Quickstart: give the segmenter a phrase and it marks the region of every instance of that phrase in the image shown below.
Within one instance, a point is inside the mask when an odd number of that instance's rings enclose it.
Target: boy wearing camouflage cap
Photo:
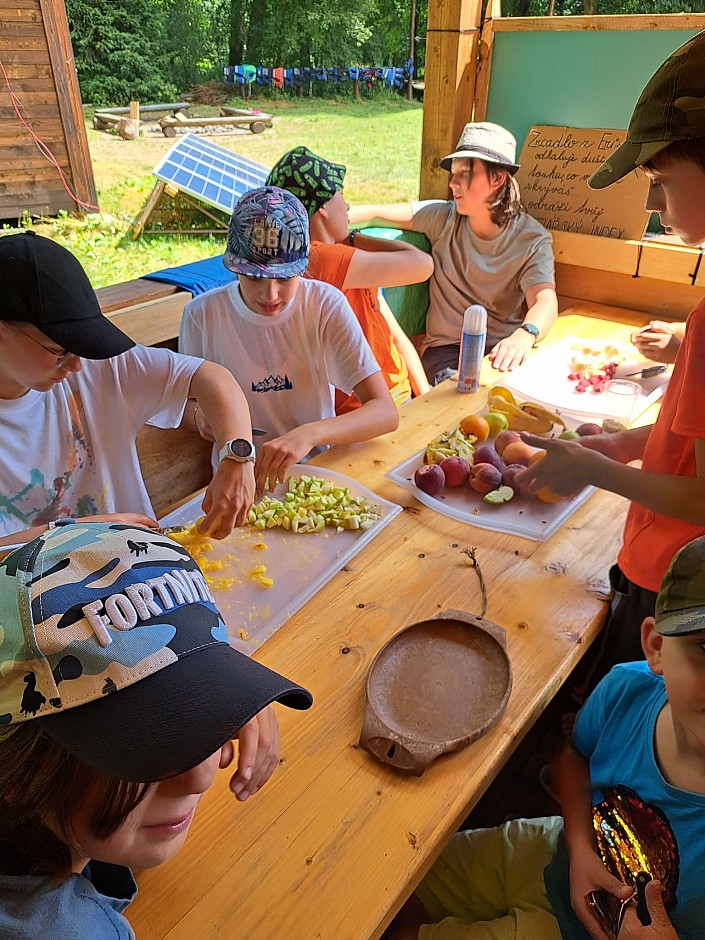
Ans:
[[[380,366],[395,404],[400,406],[410,399],[412,393],[423,394],[429,387],[418,353],[383,299],[380,303],[378,289],[417,283],[428,279],[433,271],[433,260],[427,253],[401,241],[371,237],[359,231],[348,232],[348,205],[343,194],[346,167],[323,159],[302,145],[283,155],[272,168],[266,183],[291,191],[302,203],[309,216],[311,241],[307,276],[333,285],[343,292],[358,320]],[[357,397],[336,391],[336,413],[341,414],[359,407]]]
[[[308,216],[301,202],[288,191],[269,186],[249,191],[236,205],[230,223],[224,265],[239,276],[237,282],[196,297],[184,309],[179,342],[180,351],[216,362],[228,368],[245,392],[254,424],[266,430],[254,467],[258,493],[283,481],[290,466],[328,445],[362,441],[397,428],[398,414],[374,356],[347,301],[336,287],[302,277],[307,268],[309,243]],[[356,394],[362,404],[356,411],[335,416],[333,388]]]
[[[559,790],[563,817],[510,821],[498,829],[461,832],[455,836],[403,912],[393,940],[517,940],[538,936],[546,940],[661,940],[701,940],[705,892],[702,876],[705,834],[705,536],[682,547],[669,565],[657,596],[654,617],[645,618],[640,631],[646,661],[616,665],[591,694],[576,718],[571,744],[559,760]]]
[[[658,588],[671,558],[679,548],[705,532],[705,370],[705,301],[700,301],[688,316],[684,338],[655,425],[581,439],[581,443],[542,440],[526,436],[526,441],[546,449],[547,456],[521,476],[532,492],[544,486],[566,496],[589,483],[631,499],[618,561],[610,573],[614,600],[605,630],[603,671],[613,663],[637,658],[641,653],[639,629],[644,616],[653,615]],[[705,32],[701,32],[672,53],[648,82],[633,112],[625,143],[592,175],[590,186],[602,189],[640,166],[650,182],[646,210],[658,213],[666,232],[678,235],[689,246],[705,243]],[[642,469],[625,465],[642,458]]]
[[[230,790],[242,801],[257,792],[279,764],[279,736],[273,701],[301,710],[310,707],[312,697],[302,688],[234,650],[205,579],[186,549],[150,529],[123,524],[66,521],[8,556],[0,568],[0,937],[15,940],[82,938],[93,940],[135,940],[124,912],[137,890],[131,870],[159,866],[182,848],[201,797],[234,758],[233,738],[238,740],[237,770],[230,779]]]

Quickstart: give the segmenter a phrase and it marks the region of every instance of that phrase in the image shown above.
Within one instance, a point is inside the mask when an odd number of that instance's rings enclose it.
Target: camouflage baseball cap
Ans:
[[[318,156],[304,146],[299,146],[284,154],[273,167],[267,179],[267,185],[276,186],[291,192],[302,202],[310,218],[338,192],[343,188],[346,169],[344,165],[330,162]]]
[[[24,721],[37,721],[43,733],[90,766],[118,778],[146,783],[182,773],[211,756],[263,707],[276,700],[294,708],[308,708],[312,700],[307,691],[229,647],[228,634],[203,575],[186,549],[153,530],[121,524],[79,522],[52,529],[9,555],[0,566],[0,727],[5,737]]]
[[[648,161],[675,141],[705,136],[705,30],[693,37],[673,52],[654,74],[645,87],[636,105],[630,121],[625,141],[587,181],[592,190],[605,188]]]
[[[226,251],[223,257],[223,265],[234,273],[252,277],[286,279],[303,274],[308,266],[309,233],[308,216],[303,205],[291,192],[272,186],[266,186],[249,191],[238,202],[233,212],[229,226]]]
[[[680,636],[705,631],[705,537],[701,537],[687,544],[676,553],[663,579],[656,601],[655,627],[657,632],[665,636]]]

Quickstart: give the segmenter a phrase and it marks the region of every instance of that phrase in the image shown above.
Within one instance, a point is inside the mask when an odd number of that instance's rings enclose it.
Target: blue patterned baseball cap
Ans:
[[[53,528],[9,555],[0,565],[0,736],[11,734],[22,721],[36,721],[45,734],[90,766],[118,778],[146,783],[182,773],[208,758],[263,708],[275,700],[292,708],[307,709],[313,700],[307,691],[230,647],[227,631],[203,575],[185,548],[153,530],[116,523],[80,522]]]
[[[265,186],[246,193],[238,202],[231,217],[227,239],[227,248],[223,258],[223,265],[234,273],[252,277],[286,279],[303,274],[308,266],[309,232],[308,215],[303,205],[292,193],[274,186]]]

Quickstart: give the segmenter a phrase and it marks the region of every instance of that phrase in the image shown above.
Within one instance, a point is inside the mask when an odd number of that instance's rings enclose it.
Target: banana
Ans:
[[[531,416],[545,420],[550,421],[552,425],[559,425],[565,428],[565,422],[559,413],[551,411],[537,404],[530,402],[520,404],[520,408]]]
[[[505,415],[509,422],[509,429],[519,431],[525,430],[535,434],[550,432],[553,425],[552,420],[532,416],[518,406],[509,402],[503,398],[492,395],[489,399],[489,406],[492,411],[496,411]]]

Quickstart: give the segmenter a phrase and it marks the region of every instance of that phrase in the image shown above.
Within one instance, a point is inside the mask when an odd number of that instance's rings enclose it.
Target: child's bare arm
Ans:
[[[348,213],[349,224],[354,225],[364,224],[370,226],[377,225],[393,227],[403,229],[411,229],[413,220],[413,211],[411,203],[398,203],[385,205],[371,204],[351,206]]]
[[[558,303],[555,289],[551,283],[541,283],[531,287],[526,291],[527,313],[524,322],[531,324],[539,330],[539,340],[546,336],[557,319],[558,313]],[[489,357],[493,367],[501,371],[510,371],[520,366],[534,343],[534,337],[520,327],[509,336],[497,343],[491,351]]]
[[[592,804],[588,762],[570,746],[566,746],[557,763],[559,792],[562,812],[564,819],[564,832],[569,859],[571,902],[577,917],[592,936],[601,940],[607,940],[606,936],[600,929],[589,902],[589,894],[594,891],[605,890],[620,898],[630,897],[632,889],[610,874],[603,864],[598,854],[592,824]]]
[[[664,516],[683,520],[698,526],[705,526],[705,440],[695,440],[696,476],[692,477],[659,474],[624,465],[571,441],[552,441],[525,434],[523,438],[527,443],[547,451],[546,456],[520,475],[520,480],[532,493],[545,485],[559,495],[570,496],[586,485],[593,485],[625,497]]]
[[[350,261],[342,289],[391,287],[423,282],[433,274],[434,264],[430,254],[402,241],[379,238],[358,234],[355,239],[355,249]]]
[[[326,444],[332,445],[365,441],[397,428],[399,419],[398,411],[392,400],[381,372],[377,372],[355,385],[354,391],[361,402],[361,407],[345,414],[302,425],[262,446],[258,455],[255,473],[258,494],[275,487],[278,482],[283,482],[290,467],[307,454],[313,447]]]
[[[249,407],[240,386],[228,370],[214,362],[205,361],[199,366],[192,379],[189,394],[198,404],[219,448],[229,440],[239,438],[250,440],[252,435]],[[254,497],[254,476],[252,462],[242,463],[227,459],[220,463],[206,491],[203,502],[203,509],[206,515],[200,526],[201,531],[207,532],[216,538],[223,538],[229,534],[234,526],[243,524]],[[193,413],[185,420],[193,420]]]

